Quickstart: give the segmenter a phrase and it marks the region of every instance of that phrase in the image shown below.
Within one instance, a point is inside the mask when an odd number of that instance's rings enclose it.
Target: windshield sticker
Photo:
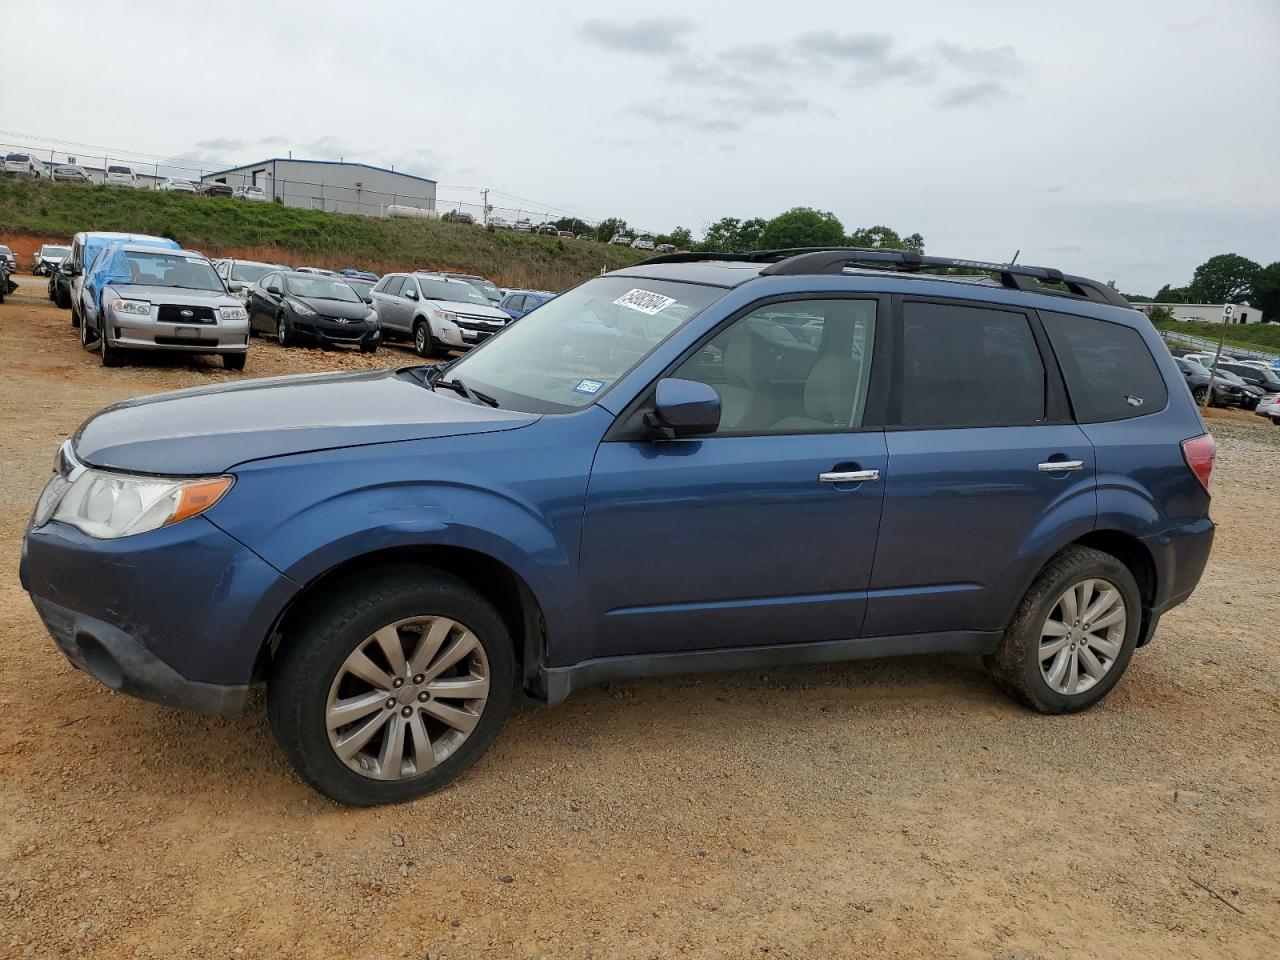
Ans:
[[[675,298],[665,296],[657,293],[635,288],[613,301],[617,305],[624,306],[650,316],[655,315],[677,301]]]
[[[573,392],[589,395],[593,395],[599,392],[604,385],[602,381],[587,379],[583,379],[573,388]]]

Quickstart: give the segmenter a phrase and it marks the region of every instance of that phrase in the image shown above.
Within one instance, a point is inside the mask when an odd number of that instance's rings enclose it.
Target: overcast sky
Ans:
[[[389,164],[439,180],[442,196],[462,197],[455,187],[489,187],[596,219],[617,215],[644,229],[701,228],[722,216],[768,217],[797,204],[832,210],[848,228],[876,224],[924,234],[929,253],[993,260],[1011,256],[1116,281],[1126,292],[1151,293],[1164,282],[1185,283],[1196,265],[1214,253],[1236,252],[1266,263],[1280,256],[1280,0],[1116,0],[1047,4],[915,0],[908,4],[770,2],[698,3],[655,0],[614,13],[615,4],[476,0],[462,4],[321,0],[183,5],[164,0],[29,2],[5,2],[2,135],[17,133],[226,165],[285,155]]]

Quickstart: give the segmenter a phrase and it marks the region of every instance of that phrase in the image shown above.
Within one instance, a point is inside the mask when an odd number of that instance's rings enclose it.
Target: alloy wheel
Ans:
[[[287,345],[288,336],[284,318],[281,316],[276,319],[276,335],[279,345],[283,346]]]
[[[415,329],[415,348],[420,355],[425,355],[427,342],[427,336],[426,325],[420,323]]]
[[[465,625],[446,617],[423,616],[400,620],[384,626],[358,644],[342,664],[332,682],[324,712],[330,746],[347,767],[372,780],[399,780],[421,775],[449,757],[467,740],[480,720],[489,696],[490,674],[488,658],[478,638]]]
[[[1085,692],[1102,680],[1115,663],[1122,650],[1127,626],[1127,611],[1123,595],[1115,585],[1104,579],[1088,578],[1068,587],[1061,595],[1041,628],[1038,655],[1042,677],[1053,691],[1069,696]]]

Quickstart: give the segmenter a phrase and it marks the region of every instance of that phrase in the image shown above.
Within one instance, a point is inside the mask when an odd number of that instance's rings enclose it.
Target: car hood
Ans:
[[[503,311],[492,305],[482,305],[469,301],[432,300],[430,302],[440,305],[443,309],[460,314],[473,317],[491,318],[495,320],[507,321],[511,318]]]
[[[220,473],[246,461],[334,448],[508,430],[534,423],[538,416],[474,404],[448,391],[432,392],[410,377],[390,369],[269,378],[209,386],[137,398],[106,408],[83,423],[72,440],[77,457],[89,465],[152,474],[192,475]]]
[[[240,302],[232,298],[228,293],[221,291],[113,282],[106,286],[123,297],[144,300],[160,304],[191,304],[215,306],[240,306]]]
[[[60,263],[65,259],[65,255],[55,254],[40,254],[39,259],[44,262],[55,263],[55,264]]]
[[[319,314],[323,316],[347,319],[362,319],[366,317],[371,306],[362,300],[358,302],[349,302],[316,298],[305,298],[290,294],[288,299],[304,303]]]

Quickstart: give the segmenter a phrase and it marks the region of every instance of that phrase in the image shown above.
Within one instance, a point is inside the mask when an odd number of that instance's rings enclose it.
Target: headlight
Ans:
[[[133,300],[120,298],[112,299],[110,306],[114,312],[126,314],[145,316],[149,316],[151,311],[151,305],[149,301]]]
[[[229,476],[188,479],[173,479],[138,476],[88,469],[68,485],[61,477],[55,477],[45,492],[56,504],[56,509],[42,497],[36,516],[37,526],[43,522],[39,514],[52,512],[51,519],[65,522],[96,538],[111,539],[147,532],[201,514],[215,504],[232,486],[233,478]],[[54,489],[60,481],[63,487],[61,495]]]
[[[245,307],[233,306],[224,306],[219,309],[221,319],[229,321],[241,321],[249,319]]]
[[[317,312],[304,303],[296,299],[288,298],[286,302],[300,316],[315,316]]]
[[[440,320],[450,322],[457,322],[457,316],[454,312],[443,310],[433,309],[432,312],[433,316]]]
[[[366,321],[375,322],[378,320],[378,315],[376,309],[370,308],[365,318]]]

